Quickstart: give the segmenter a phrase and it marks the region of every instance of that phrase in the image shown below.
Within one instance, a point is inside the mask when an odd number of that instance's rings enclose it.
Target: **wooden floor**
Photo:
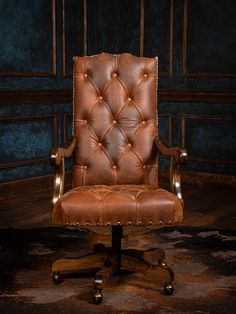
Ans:
[[[236,229],[236,190],[224,190],[221,188],[207,189],[194,186],[183,186],[183,192],[185,203],[185,210],[184,219],[181,225],[196,226],[204,226],[215,227],[225,229]],[[10,227],[19,228],[34,228],[51,226],[50,219],[50,207],[51,189],[41,190],[43,189],[29,193],[23,190],[21,194],[8,193],[6,197],[1,198],[1,202],[0,213],[1,213],[0,228],[6,228]]]

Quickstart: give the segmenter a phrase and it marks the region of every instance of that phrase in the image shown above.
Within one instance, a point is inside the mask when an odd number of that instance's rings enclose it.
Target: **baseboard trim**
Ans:
[[[33,177],[26,179],[4,183],[0,183],[0,200],[13,197],[17,197],[24,194],[35,193],[52,190],[53,184],[53,180],[54,174],[47,175],[38,177]],[[212,173],[194,172],[182,172],[181,179],[183,185],[196,186],[201,187],[205,187],[210,188],[219,187],[227,189],[236,189],[236,176],[224,175]],[[167,170],[160,169],[159,176],[160,183],[168,184],[169,180],[169,171]],[[71,185],[71,179],[72,173],[70,172],[66,172],[65,190],[69,189]]]
[[[181,175],[181,181],[182,185],[196,186],[201,187],[211,188],[218,187],[233,190],[231,189],[236,189],[236,176],[218,174],[214,173],[197,172],[189,171],[184,171]],[[167,169],[165,170],[161,169],[160,172],[159,178],[160,182],[165,183],[169,182],[169,170]]]

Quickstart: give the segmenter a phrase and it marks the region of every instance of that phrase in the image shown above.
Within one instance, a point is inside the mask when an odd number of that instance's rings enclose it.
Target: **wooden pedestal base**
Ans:
[[[76,259],[60,259],[54,262],[53,267],[52,265],[53,279],[54,283],[61,283],[63,274],[74,273],[84,271],[95,270],[96,272],[94,280],[94,287],[95,291],[93,299],[94,304],[98,304],[102,302],[102,290],[104,285],[107,280],[121,269],[129,270],[135,272],[140,272],[151,278],[155,278],[154,280],[161,283],[163,285],[165,294],[172,294],[173,290],[174,274],[172,270],[167,266],[164,260],[165,258],[165,253],[163,250],[156,248],[143,251],[132,249],[121,250],[122,226],[112,227],[112,248],[107,248],[102,244],[96,244],[94,247],[94,251],[92,254]]]

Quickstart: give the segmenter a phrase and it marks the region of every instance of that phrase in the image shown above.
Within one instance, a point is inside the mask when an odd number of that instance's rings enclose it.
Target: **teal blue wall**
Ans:
[[[0,181],[5,182],[52,173],[54,169],[49,165],[49,152],[52,146],[63,143],[71,134],[71,118],[72,108],[71,101],[54,101],[45,97],[40,101],[17,101],[16,92],[32,92],[37,93],[48,91],[67,91],[72,89],[72,59],[73,55],[96,54],[103,51],[113,53],[129,52],[139,55],[142,48],[144,56],[159,56],[159,91],[196,92],[235,92],[236,82],[236,21],[235,16],[236,2],[232,0],[143,0],[25,0],[0,0]],[[185,170],[236,175],[236,101],[212,101],[196,102],[190,98],[187,102],[177,100],[169,101],[160,101],[159,106],[159,121],[160,133],[166,142],[172,145],[185,145],[191,158]],[[9,92],[9,101],[3,100],[5,92]],[[87,26],[87,35],[84,39],[84,21]],[[166,160],[161,160],[162,167],[166,166]],[[143,33],[141,27],[143,21]]]

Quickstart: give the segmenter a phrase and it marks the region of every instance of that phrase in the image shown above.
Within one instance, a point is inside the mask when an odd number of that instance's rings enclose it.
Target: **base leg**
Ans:
[[[119,256],[116,254],[109,254],[109,255],[105,262],[103,267],[96,273],[94,280],[94,289],[95,291],[93,297],[93,303],[95,304],[99,304],[102,302],[103,298],[102,290],[105,283],[114,273],[116,273],[119,268]]]

